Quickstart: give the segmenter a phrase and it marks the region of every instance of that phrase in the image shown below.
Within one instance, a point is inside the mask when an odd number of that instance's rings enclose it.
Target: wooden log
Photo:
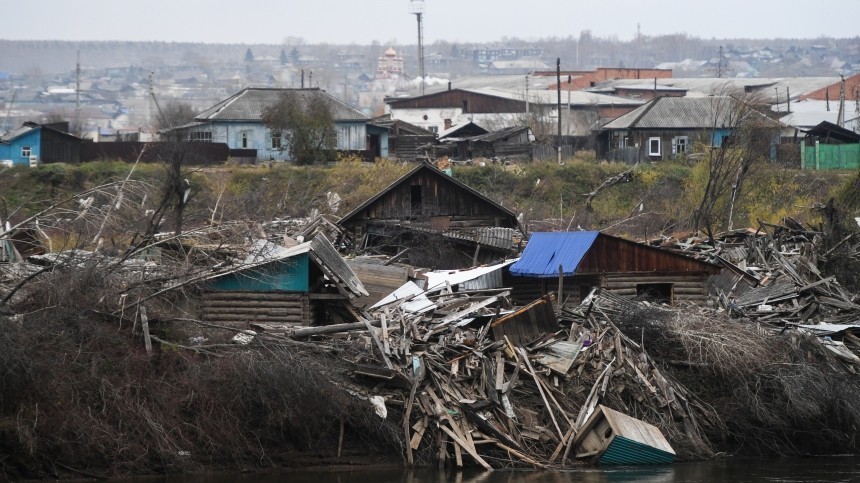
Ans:
[[[373,327],[378,327],[381,325],[381,321],[375,320],[367,322],[363,320],[361,322],[338,324],[310,327],[305,327],[294,329],[290,335],[295,338],[311,337],[309,336],[331,334],[341,332],[345,332],[354,330],[367,329],[368,324]]]

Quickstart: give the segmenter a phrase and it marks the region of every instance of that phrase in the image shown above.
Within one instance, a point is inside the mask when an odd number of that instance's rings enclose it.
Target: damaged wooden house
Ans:
[[[259,239],[244,262],[209,276],[203,283],[204,291],[198,309],[200,320],[223,324],[243,324],[253,321],[255,326],[270,324],[281,325],[322,325],[343,320],[335,318],[339,307],[351,304],[356,298],[369,295],[361,282],[328,239],[320,235],[307,242],[287,248]],[[349,314],[349,310],[344,307],[343,313]]]
[[[418,166],[343,217],[339,223],[345,230],[355,252],[359,254],[383,254],[396,257],[413,266],[441,269],[457,269],[486,264],[506,258],[513,253],[513,239],[518,223],[515,213],[500,205],[474,189],[425,162]]]
[[[579,304],[596,286],[618,296],[673,304],[678,301],[704,303],[707,299],[707,280],[721,271],[719,266],[655,247],[594,231],[532,233],[520,260],[510,266],[504,282],[505,286],[512,287],[512,296],[515,303],[527,303],[551,292],[556,292],[560,301],[571,304]]]

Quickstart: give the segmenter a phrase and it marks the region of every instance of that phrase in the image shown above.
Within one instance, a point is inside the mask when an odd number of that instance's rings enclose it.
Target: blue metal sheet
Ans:
[[[599,233],[595,231],[580,231],[576,232],[551,232],[533,233],[527,244],[522,257],[508,269],[513,276],[548,278],[559,276],[559,264],[565,276],[573,275],[586,252],[591,248]]]
[[[640,443],[624,437],[616,435],[608,447],[600,457],[599,464],[604,465],[634,465],[657,464],[668,464],[673,462],[675,455],[671,453]]]

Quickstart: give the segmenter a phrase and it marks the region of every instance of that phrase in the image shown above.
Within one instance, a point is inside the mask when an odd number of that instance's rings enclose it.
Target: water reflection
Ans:
[[[230,482],[251,483],[430,483],[565,483],[573,482],[592,483],[614,483],[633,482],[650,483],[783,482],[787,483],[828,481],[835,482],[860,482],[860,456],[818,457],[767,460],[763,459],[735,459],[648,467],[580,468],[564,471],[508,471],[480,472],[476,470],[461,472],[445,472],[432,469],[405,470],[398,468],[365,468],[348,470],[318,469],[286,470],[275,473],[257,474],[221,474],[217,475],[172,477],[153,480],[165,483],[226,483]]]

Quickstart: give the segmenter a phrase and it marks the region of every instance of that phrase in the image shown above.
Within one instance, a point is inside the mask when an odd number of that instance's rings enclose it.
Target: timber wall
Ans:
[[[199,307],[201,320],[226,325],[242,325],[252,322],[263,322],[313,325],[318,315],[307,292],[260,292],[218,291],[206,293]]]

